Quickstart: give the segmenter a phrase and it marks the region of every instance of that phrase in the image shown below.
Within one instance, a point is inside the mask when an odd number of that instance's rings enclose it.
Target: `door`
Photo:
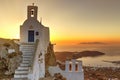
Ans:
[[[32,30],[28,31],[28,42],[34,42],[34,32],[35,31]]]

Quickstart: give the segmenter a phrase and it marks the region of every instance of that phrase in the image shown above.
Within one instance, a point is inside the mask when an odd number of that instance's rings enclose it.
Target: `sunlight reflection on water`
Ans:
[[[82,60],[83,61],[83,65],[88,66],[102,67],[120,67],[120,65],[117,65],[113,63],[105,62],[102,60],[109,61],[120,61],[120,56],[108,56],[104,55],[106,56],[93,57],[88,57],[80,58],[77,60]]]
[[[61,45],[55,46],[55,51],[72,51],[70,52],[78,51],[79,52],[87,50],[94,51],[99,51],[105,53],[105,55],[104,56],[94,57],[86,57],[78,59],[83,61],[83,65],[90,66],[94,66],[109,67],[120,67],[120,65],[116,65],[112,63],[107,62],[103,62],[103,60],[110,61],[120,61],[120,45],[119,44],[115,45],[112,45],[108,44],[106,45]]]

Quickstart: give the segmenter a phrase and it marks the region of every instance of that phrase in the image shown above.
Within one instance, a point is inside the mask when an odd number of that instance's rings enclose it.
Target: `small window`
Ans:
[[[78,71],[78,64],[75,64],[75,71]]]
[[[37,37],[39,34],[39,32],[36,32]]]
[[[69,67],[69,71],[72,71],[72,64],[70,64]]]
[[[31,17],[34,17],[34,9],[31,9]]]
[[[31,15],[34,15],[34,11],[31,11]]]

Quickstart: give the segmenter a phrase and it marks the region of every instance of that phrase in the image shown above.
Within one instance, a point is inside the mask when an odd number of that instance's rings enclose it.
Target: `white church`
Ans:
[[[15,71],[14,77],[13,80],[38,80],[45,77],[45,55],[47,51],[48,45],[49,47],[50,39],[49,28],[42,25],[42,23],[37,20],[38,7],[33,4],[27,7],[27,18],[24,22],[20,27],[20,50],[23,54],[23,58],[22,61],[19,66]],[[52,77],[55,73],[61,73],[66,79],[67,80],[84,80],[84,72],[82,66],[82,62],[74,59],[70,60],[72,61],[66,60],[65,65],[65,70],[62,70],[58,67],[60,66],[50,66],[49,68],[49,72]],[[72,68],[70,70],[70,64]],[[76,66],[77,64],[77,69],[76,69],[75,65]]]

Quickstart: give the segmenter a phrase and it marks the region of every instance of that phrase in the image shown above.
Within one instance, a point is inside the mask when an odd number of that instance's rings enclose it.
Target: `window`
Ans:
[[[31,9],[31,17],[34,17],[34,9]]]
[[[39,34],[39,32],[36,32],[37,37]]]
[[[69,64],[69,71],[72,71],[72,64]]]

